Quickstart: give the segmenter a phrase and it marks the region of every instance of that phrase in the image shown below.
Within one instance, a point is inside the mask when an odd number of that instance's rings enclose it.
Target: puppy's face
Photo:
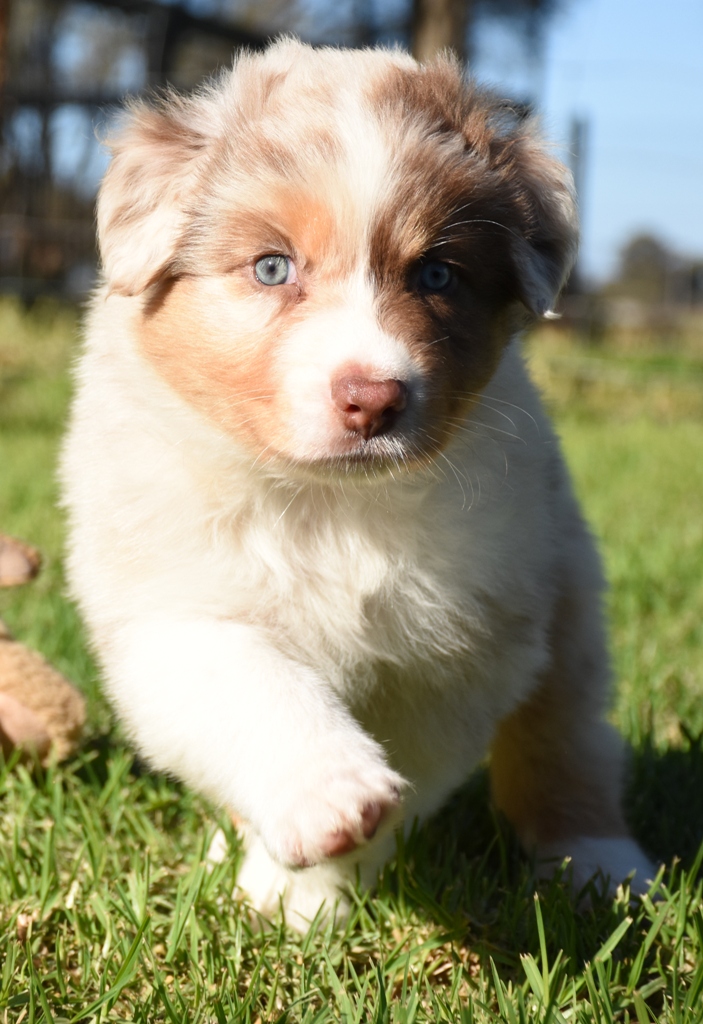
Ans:
[[[531,127],[502,105],[463,82],[457,68],[445,61],[422,69],[409,58],[386,52],[313,51],[296,43],[282,43],[258,57],[241,58],[228,78],[190,100],[173,97],[156,107],[137,106],[113,146],[114,158],[102,189],[98,217],[105,276],[111,290],[137,296],[136,339],[143,354],[171,386],[261,461],[348,470],[423,462],[442,450],[493,373],[521,303],[537,315],[549,308],[572,262],[575,240],[573,205],[565,172],[542,152]]]

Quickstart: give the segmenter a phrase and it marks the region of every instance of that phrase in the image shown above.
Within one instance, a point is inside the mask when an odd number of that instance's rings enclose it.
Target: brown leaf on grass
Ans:
[[[14,538],[0,534],[0,586],[9,587],[23,584],[29,581],[38,573],[41,562],[41,556],[36,549]]]
[[[17,940],[24,945],[30,931],[31,927],[39,918],[39,914],[36,910],[31,913],[22,913],[18,914],[16,926]]]

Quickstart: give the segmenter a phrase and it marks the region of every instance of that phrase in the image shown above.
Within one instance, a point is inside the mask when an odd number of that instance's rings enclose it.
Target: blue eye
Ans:
[[[294,270],[292,262],[289,257],[271,254],[260,258],[255,264],[255,275],[259,282],[268,286],[280,285],[290,283],[291,271]]]
[[[419,278],[419,285],[423,290],[437,292],[447,289],[454,280],[454,270],[449,264],[439,261],[428,261],[422,265]]]

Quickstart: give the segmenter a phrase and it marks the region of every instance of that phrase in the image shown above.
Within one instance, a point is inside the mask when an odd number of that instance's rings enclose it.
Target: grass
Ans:
[[[104,703],[79,621],[62,591],[61,516],[56,512],[55,456],[69,392],[67,369],[76,322],[72,312],[48,306],[28,314],[8,300],[0,304],[0,528],[38,544],[45,553],[45,572],[29,587],[0,594],[0,612],[19,638],[40,649],[88,694],[91,717],[83,748],[71,762],[45,771],[10,763],[0,777],[0,1020],[21,1024],[97,1022],[380,1022],[691,1022],[703,1020],[703,902],[700,863],[703,856],[703,702],[697,698],[703,673],[703,516],[703,359],[694,353],[587,351],[558,334],[539,336],[530,343],[530,358],[557,420],[580,495],[602,544],[612,588],[610,611],[618,693],[612,716],[634,746],[629,811],[634,829],[651,854],[664,859],[657,899],[630,904],[626,889],[613,902],[593,890],[590,910],[577,910],[558,880],[542,886],[536,898],[531,871],[507,829],[488,808],[485,777],[479,773],[436,819],[400,846],[373,898],[358,896],[354,914],[341,930],[317,921],[303,938],[279,924],[262,936],[232,896],[239,855],[238,839],[228,821],[196,795],[138,765]],[[204,856],[218,827],[226,832],[232,856],[211,870]]]
[[[697,511],[703,490],[703,344],[699,358],[647,351],[627,356],[585,352],[559,338],[536,339],[531,352],[534,375],[543,387],[556,418],[582,503],[601,543],[611,587],[610,614],[618,686],[617,721],[638,744],[649,734],[659,741],[678,741],[682,720],[695,735],[703,732],[703,705],[697,694],[703,663],[703,519]]]

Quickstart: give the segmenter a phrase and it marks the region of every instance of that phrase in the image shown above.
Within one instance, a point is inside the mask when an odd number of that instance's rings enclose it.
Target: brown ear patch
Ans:
[[[538,316],[553,303],[575,259],[577,236],[576,212],[569,172],[546,152],[533,121],[463,78],[459,65],[445,58],[425,66],[391,67],[372,86],[369,98],[391,140],[399,186],[383,218],[393,219],[392,205],[396,206],[395,220],[405,235],[406,252],[429,245],[445,230],[456,255],[469,262],[468,273],[476,279],[476,287],[490,299],[519,300]],[[379,233],[380,249],[387,240],[388,231]]]

